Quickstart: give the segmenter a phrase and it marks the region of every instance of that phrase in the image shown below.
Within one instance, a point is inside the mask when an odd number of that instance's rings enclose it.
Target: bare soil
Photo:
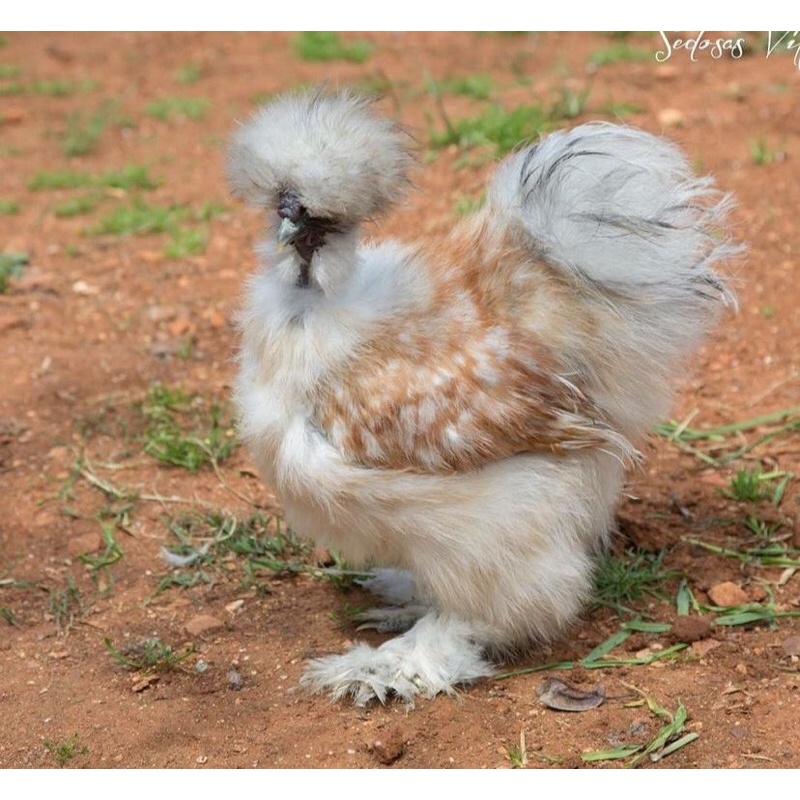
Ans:
[[[613,656],[652,655],[678,641],[689,645],[672,658],[606,669],[551,670],[480,682],[455,696],[358,709],[298,689],[304,658],[342,650],[356,637],[379,643],[381,635],[356,633],[345,612],[367,602],[361,592],[305,572],[244,571],[242,558],[226,556],[208,572],[212,583],[155,591],[172,569],[160,556],[160,546],[178,544],[167,524],[186,512],[279,515],[279,506],[239,446],[218,467],[192,471],[161,463],[143,450],[149,423],[141,408],[156,383],[195,395],[197,420],[217,403],[227,424],[237,337],[235,315],[262,219],[228,199],[221,151],[235,121],[248,115],[256,97],[304,83],[368,81],[387,92],[380,105],[415,132],[423,155],[412,198],[380,225],[380,233],[408,239],[433,235],[453,224],[456,200],[479,193],[489,165],[459,167],[455,150],[424,158],[428,124],[443,125],[425,79],[489,73],[503,105],[555,101],[562,91],[591,93],[576,122],[616,116],[608,102],[635,106],[625,121],[672,136],[737,199],[736,228],[750,250],[737,275],[739,314],[728,314],[687,375],[673,417],[700,429],[758,417],[800,405],[797,209],[800,205],[800,74],[790,55],[765,57],[758,34],[746,35],[755,50],[738,60],[677,52],[665,63],[656,63],[657,36],[626,39],[650,58],[590,67],[591,56],[615,43],[608,35],[352,34],[374,45],[365,63],[303,61],[283,34],[8,34],[0,51],[0,64],[20,68],[1,85],[49,80],[95,83],[63,96],[11,89],[0,96],[0,199],[18,204],[18,214],[0,214],[2,252],[28,252],[31,261],[0,296],[0,611],[0,767],[382,767],[509,767],[524,732],[528,767],[581,767],[583,753],[651,740],[662,723],[635,696],[634,685],[673,713],[682,702],[688,714],[685,730],[700,736],[652,767],[800,767],[799,618],[730,626],[677,621],[675,601],[682,576],[700,604],[730,581],[744,600],[790,612],[800,608],[800,575],[710,552],[686,538],[741,551],[755,541],[746,519],[762,520],[785,548],[800,547],[798,479],[789,479],[780,502],[732,500],[724,491],[739,468],[800,473],[800,439],[787,431],[722,465],[712,465],[656,435],[620,506],[618,549],[664,554],[663,567],[677,573],[633,605],[644,620],[677,623],[671,634],[635,633]],[[86,232],[136,195],[148,204],[225,207],[199,226],[208,233],[205,252],[170,259],[163,251],[169,234],[122,236]],[[56,206],[84,189],[31,190],[28,183],[38,171],[79,171],[100,175],[128,164],[144,164],[161,185],[150,191],[103,187],[95,210],[75,217],[56,217]],[[604,606],[593,610],[551,651],[530,653],[506,670],[583,658],[633,615]],[[576,714],[542,706],[535,689],[554,674],[588,690],[602,682],[608,698],[599,708]],[[85,155],[68,157],[61,150],[71,114],[93,115],[104,101],[114,101],[117,115]],[[149,637],[192,655],[155,673],[124,668],[103,641],[128,654]],[[205,98],[210,102],[201,120],[181,115],[164,121],[147,114],[148,104],[165,97]],[[442,102],[450,120],[481,111],[485,101],[445,95]],[[716,442],[715,457],[758,439],[772,424]],[[109,555],[104,529],[123,554],[105,567],[95,559]],[[327,553],[303,555],[306,565],[329,564]],[[113,497],[109,483],[136,496]]]

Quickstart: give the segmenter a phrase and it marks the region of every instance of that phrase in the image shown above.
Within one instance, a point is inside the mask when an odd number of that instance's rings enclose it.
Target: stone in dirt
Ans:
[[[399,730],[392,730],[380,739],[373,742],[368,749],[372,752],[380,763],[386,765],[392,764],[396,761],[404,754],[405,750],[406,744]]]
[[[704,617],[698,616],[679,616],[667,635],[669,641],[675,643],[679,642],[692,643],[706,638],[711,635],[712,630],[710,620]]]
[[[740,586],[731,581],[727,581],[712,586],[708,591],[708,595],[712,602],[717,606],[725,608],[732,607],[748,603],[749,599],[747,595]]]
[[[185,624],[185,629],[191,636],[200,636],[224,628],[226,623],[210,615],[199,615],[194,617]]]

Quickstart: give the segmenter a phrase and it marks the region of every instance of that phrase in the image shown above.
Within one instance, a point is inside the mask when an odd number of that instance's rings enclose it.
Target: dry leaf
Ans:
[[[547,707],[558,710],[576,712],[586,711],[600,706],[606,698],[603,686],[599,685],[590,691],[582,690],[557,678],[548,678],[536,689],[540,701]]]

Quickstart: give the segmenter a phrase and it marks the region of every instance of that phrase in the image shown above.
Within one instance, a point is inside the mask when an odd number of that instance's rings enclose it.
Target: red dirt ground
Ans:
[[[615,117],[622,102],[636,107],[625,121],[673,137],[738,200],[736,229],[750,249],[736,280],[740,302],[699,355],[673,415],[699,429],[745,420],[800,405],[796,210],[800,205],[800,73],[790,54],[765,57],[761,35],[745,35],[753,50],[739,59],[679,51],[660,65],[653,56],[661,41],[654,35],[615,40],[604,34],[352,34],[374,45],[365,63],[301,61],[288,34],[14,34],[0,46],[0,200],[19,206],[16,214],[0,214],[2,252],[28,252],[30,262],[1,295],[0,493],[0,767],[381,767],[508,767],[524,732],[528,767],[583,766],[582,753],[652,740],[662,723],[643,705],[631,703],[633,685],[673,712],[682,702],[697,738],[652,767],[800,767],[800,623],[796,617],[738,626],[678,626],[669,634],[634,634],[613,656],[647,655],[681,640],[690,645],[672,659],[599,670],[549,671],[483,681],[454,697],[358,709],[304,693],[297,685],[305,657],[342,650],[357,634],[343,613],[366,597],[309,574],[244,573],[244,559],[224,556],[208,569],[212,583],[154,593],[169,569],[158,553],[162,544],[177,544],[166,523],[188,511],[237,515],[280,512],[240,447],[215,470],[190,471],[160,463],[142,450],[148,425],[141,406],[157,382],[199,397],[184,418],[206,419],[212,402],[221,405],[226,422],[237,337],[234,318],[262,220],[227,197],[220,151],[235,122],[250,113],[255,97],[308,82],[366,82],[386,92],[381,107],[413,129],[424,151],[429,119],[442,126],[425,80],[485,72],[491,76],[499,103],[555,102],[562,90],[590,95],[576,121]],[[731,500],[723,491],[740,468],[800,473],[797,425],[722,466],[713,466],[654,435],[644,469],[634,472],[620,510],[619,550],[665,551],[663,567],[681,573],[661,583],[663,599],[646,596],[634,605],[647,620],[673,622],[680,575],[701,604],[729,581],[743,600],[789,613],[800,608],[800,575],[708,552],[686,537],[741,551],[755,542],[747,518],[765,522],[770,536],[798,561],[798,480],[790,477],[780,502]],[[413,197],[380,226],[380,233],[410,239],[450,227],[458,197],[478,194],[489,165],[456,168],[460,153],[447,150],[432,160],[423,156]],[[206,252],[169,259],[166,233],[132,236],[86,233],[105,216],[137,195],[150,205],[225,206],[208,221],[184,221],[207,232]],[[59,218],[55,208],[87,189],[30,190],[35,173],[69,170],[99,174],[128,164],[143,164],[161,184],[153,191],[100,188],[90,213]],[[548,653],[531,653],[515,669],[585,656],[631,616],[600,606]],[[547,709],[537,699],[536,687],[555,673],[587,689],[602,682],[609,698],[601,707],[578,715]],[[152,675],[127,669],[112,657],[103,640],[122,651],[152,636],[191,656]],[[71,113],[95,114],[105,100],[116,104],[110,123],[86,155],[66,157],[62,148]],[[146,113],[150,102],[176,96],[208,99],[204,117],[161,120]],[[719,457],[777,428],[774,424],[697,446]],[[646,56],[592,67],[592,55],[622,41]],[[94,569],[84,556],[104,554],[101,522],[123,552],[115,563]],[[486,101],[443,95],[449,119],[480,112]],[[96,82],[65,96],[50,96],[34,81]],[[114,498],[99,485],[109,483],[138,492],[133,498]]]

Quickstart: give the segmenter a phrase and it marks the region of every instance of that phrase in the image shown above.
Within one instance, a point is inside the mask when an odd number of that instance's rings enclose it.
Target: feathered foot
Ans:
[[[351,695],[356,705],[363,706],[376,699],[383,703],[393,694],[412,706],[418,693],[429,698],[439,693],[453,694],[456,686],[493,674],[494,669],[483,654],[479,627],[463,620],[431,610],[406,633],[375,648],[362,644],[355,645],[348,652],[311,661],[301,680],[302,684],[316,692],[327,691],[335,701]]]

